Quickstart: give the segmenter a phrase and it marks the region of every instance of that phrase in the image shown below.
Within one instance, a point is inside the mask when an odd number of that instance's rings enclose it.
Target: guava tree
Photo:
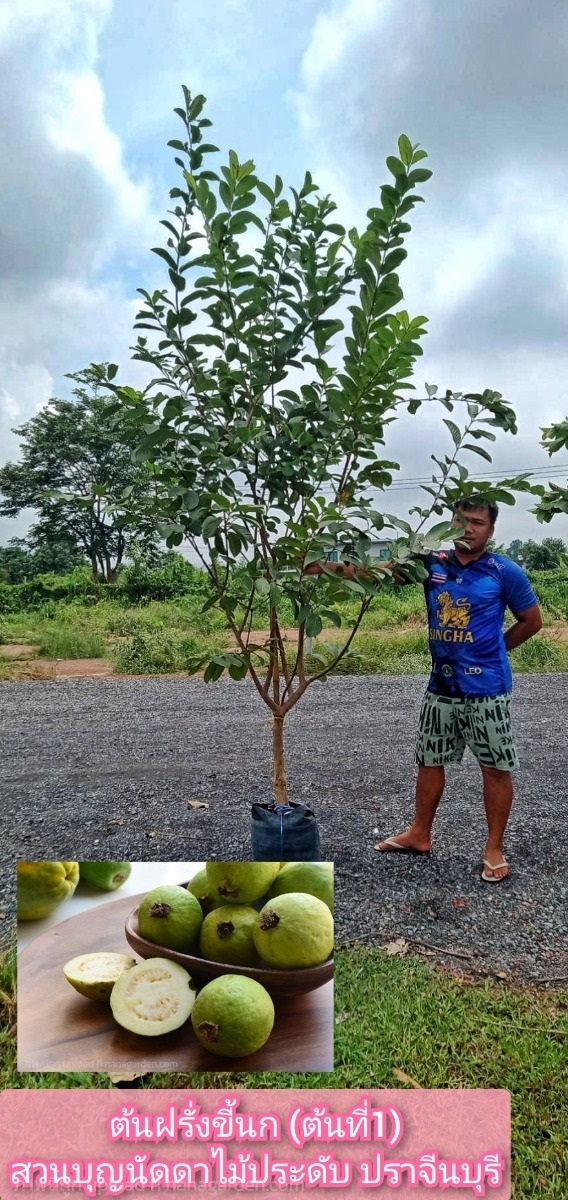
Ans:
[[[534,486],[532,490],[539,495],[539,501],[534,511],[540,523],[549,523],[555,515],[568,514],[568,486],[551,481],[546,488],[541,484]],[[543,435],[542,444],[551,456],[559,451],[568,449],[568,416],[561,421],[541,430]]]
[[[120,420],[127,413],[140,438],[136,456],[150,465],[155,485],[145,504],[170,547],[190,543],[212,582],[212,604],[224,611],[235,647],[192,665],[205,668],[205,680],[217,680],[226,669],[234,680],[248,675],[273,717],[274,795],[279,804],[287,800],[283,731],[285,718],[315,681],[324,679],[347,652],[385,577],[420,579],[424,568],[412,558],[418,551],[439,545],[449,531],[447,511],[457,497],[482,491],[509,504],[522,478],[497,485],[472,480],[459,460],[466,449],[491,462],[485,442],[496,437],[491,427],[516,432],[514,412],[497,392],[439,397],[446,411],[464,407],[462,426],[446,416],[444,434],[452,442],[449,454],[438,453],[426,507],[412,509],[416,527],[376,510],[369,493],[387,489],[398,466],[383,451],[391,422],[417,413],[423,403],[437,403],[435,386],[427,387],[425,401],[414,396],[410,379],[427,321],[398,307],[403,297],[397,270],[406,256],[407,217],[421,197],[414,190],[432,174],[420,164],[427,154],[404,135],[398,141],[398,155],[386,159],[392,180],[381,188],[379,203],[368,211],[366,228],[346,231],[335,219],[336,206],[328,195],[321,195],[310,174],[286,198],[279,175],[271,186],[257,177],[253,161],[240,162],[234,150],[216,172],[209,165],[218,148],[203,140],[210,121],[201,116],[206,99],[184,90],[184,107],[176,110],[184,127],[182,137],[171,142],[181,178],[170,194],[174,204],[163,224],[167,232],[166,246],[154,248],[167,268],[169,287],[143,294],[134,357],[151,365],[153,378],[143,392],[115,382],[115,369],[98,368],[100,380],[115,392]],[[325,657],[306,654],[306,639],[317,637],[324,625],[343,626],[336,602],[355,599],[358,608],[341,644]],[[378,565],[369,552],[373,537],[386,527],[402,533],[392,544],[392,566]],[[250,643],[253,618],[263,605],[268,613],[268,633],[262,647]],[[290,655],[282,633],[283,602],[290,603],[298,633]],[[324,560],[338,546],[344,567],[334,571]],[[424,532],[432,513],[446,518]]]

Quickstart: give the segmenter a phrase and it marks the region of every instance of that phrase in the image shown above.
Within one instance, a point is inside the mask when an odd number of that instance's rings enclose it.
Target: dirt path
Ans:
[[[136,678],[140,676],[117,673],[111,659],[103,658],[48,659],[37,656],[37,647],[29,644],[12,644],[0,645],[0,659],[8,660],[8,665],[3,672],[5,680],[39,680],[112,677],[121,678]],[[544,628],[544,633],[561,642],[568,642],[568,624],[555,623]],[[415,630],[418,626],[406,624],[403,628],[390,627],[366,632],[378,638],[406,633],[410,629]],[[332,628],[322,630],[318,640],[335,642],[340,640],[345,631]],[[251,631],[249,645],[259,647],[265,644],[268,636],[267,631]],[[298,634],[298,628],[286,628],[281,631],[285,644],[295,645]],[[235,646],[234,638],[229,633],[226,646]],[[175,672],[166,677],[184,677],[187,672]],[[194,676],[200,678],[204,672],[196,672]]]

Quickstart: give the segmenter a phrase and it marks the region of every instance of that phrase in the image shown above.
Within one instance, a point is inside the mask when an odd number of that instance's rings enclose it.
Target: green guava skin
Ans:
[[[333,914],[334,896],[334,872],[333,863],[305,861],[306,862],[289,862],[282,867],[268,893],[268,900],[289,892],[303,892],[314,896],[326,903]]]
[[[251,966],[257,962],[257,955],[254,943],[253,934],[258,914],[256,909],[242,905],[222,905],[220,909],[210,912],[205,918],[200,933],[200,952],[206,959],[230,965]]]
[[[254,1053],[266,1043],[273,1029],[275,1013],[272,999],[264,987],[255,980],[239,975],[224,974],[209,982],[198,994],[191,1016],[192,1026],[202,1046],[214,1054],[226,1057],[244,1057]]]
[[[160,885],[145,895],[139,906],[138,913],[138,928],[141,936],[154,944],[174,950],[183,951],[189,949],[198,938],[203,920],[203,913],[197,898],[185,888],[179,885]]]
[[[84,955],[76,956],[64,965],[63,970],[66,979],[76,991],[85,997],[97,1001],[108,1002],[115,983],[122,973],[136,966],[136,960],[123,954],[112,952],[92,952]]]
[[[210,912],[222,907],[224,902],[214,894],[213,890],[208,880],[206,868],[204,867],[191,879],[187,885],[187,890],[196,896],[201,906],[204,916]]]
[[[254,942],[259,955],[266,964],[279,969],[291,969],[313,967],[325,962],[333,950],[334,936],[333,918],[327,905],[322,900],[305,893],[287,893],[267,902],[258,915],[254,933]]]
[[[84,880],[104,891],[113,891],[118,889],[129,877],[131,873],[131,864],[127,862],[91,862],[79,862],[80,880]]]
[[[195,1002],[196,994],[195,986],[187,971],[174,961],[157,957],[145,960],[120,976],[112,989],[110,1003],[113,1016],[119,1025],[133,1033],[152,1037],[159,1036],[179,1028],[188,1020]]]
[[[279,862],[233,862],[208,862],[206,868],[208,881],[215,895],[227,904],[250,904],[266,895],[280,868]]]

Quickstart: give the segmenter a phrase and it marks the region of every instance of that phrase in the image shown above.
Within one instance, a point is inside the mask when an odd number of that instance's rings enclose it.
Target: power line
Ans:
[[[502,470],[497,471],[493,469],[483,473],[488,480],[499,479],[503,477],[514,477],[521,474],[529,473],[539,481],[547,481],[565,478],[568,470],[568,463],[555,464],[552,468],[547,467],[519,468],[509,468],[507,474]],[[399,490],[420,490],[421,485],[425,484],[429,485],[436,481],[431,475],[419,477],[404,477],[400,480],[395,479],[388,487],[388,491]],[[323,490],[329,490],[330,494],[335,490],[328,484],[324,485]],[[371,488],[372,491],[379,491],[382,489]]]

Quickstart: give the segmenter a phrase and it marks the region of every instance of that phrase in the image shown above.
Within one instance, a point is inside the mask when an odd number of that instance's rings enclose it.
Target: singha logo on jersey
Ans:
[[[457,642],[473,642],[473,635],[469,629],[471,603],[465,598],[458,598],[455,602],[449,591],[440,592],[437,598],[437,617],[441,628],[430,628],[429,632],[430,640],[434,641]]]

